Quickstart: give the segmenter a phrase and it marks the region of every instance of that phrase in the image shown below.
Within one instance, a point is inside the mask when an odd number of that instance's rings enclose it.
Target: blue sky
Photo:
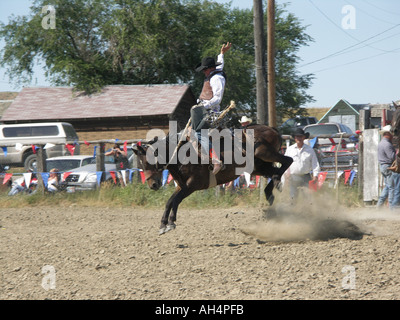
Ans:
[[[400,100],[400,0],[294,0],[290,1],[276,0],[277,5],[287,4],[286,10],[296,15],[307,28],[307,32],[314,40],[309,46],[301,48],[299,55],[302,60],[299,64],[298,69],[300,73],[313,73],[315,78],[312,86],[307,92],[314,97],[315,102],[310,103],[305,107],[332,107],[340,98],[355,104],[364,103],[389,103],[393,100]],[[29,13],[29,7],[32,1],[22,0],[7,1],[1,0],[0,5],[0,21],[7,23],[9,15],[24,15]],[[0,91],[18,91],[22,89],[9,83],[8,79],[4,74],[4,70],[0,69]],[[252,9],[253,0],[216,0],[217,2],[226,3],[231,2],[233,7],[246,8]],[[44,78],[42,70],[40,66],[35,69],[35,76],[30,86],[50,85]],[[1,42],[0,47],[5,45]]]

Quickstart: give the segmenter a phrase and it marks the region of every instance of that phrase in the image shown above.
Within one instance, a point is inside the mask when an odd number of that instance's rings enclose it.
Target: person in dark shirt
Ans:
[[[400,174],[394,172],[389,169],[394,161],[396,157],[396,151],[394,147],[392,142],[393,138],[391,131],[391,125],[387,126],[381,129],[382,138],[378,146],[378,159],[381,173],[383,177],[385,186],[380,195],[378,201],[377,206],[378,208],[382,207],[387,198],[388,200],[390,210],[400,206]]]
[[[121,149],[119,144],[114,144],[113,149],[105,154],[107,156],[112,156],[114,157],[114,161],[116,165],[117,175],[121,185],[125,185],[125,183],[122,175],[124,174],[126,178],[126,173],[125,171],[121,172],[121,170],[124,170],[129,169],[129,163],[128,159],[127,154],[124,150]]]

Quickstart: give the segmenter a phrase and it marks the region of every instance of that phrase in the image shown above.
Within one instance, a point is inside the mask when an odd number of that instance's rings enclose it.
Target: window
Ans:
[[[300,126],[304,126],[308,125],[307,120],[306,118],[301,118],[303,119],[299,119]]]
[[[63,124],[63,128],[65,132],[67,139],[76,139],[77,137],[77,135],[73,127],[72,126]]]
[[[55,136],[59,134],[59,131],[57,126],[36,126],[34,127],[9,127],[3,128],[3,133],[4,137],[10,138],[13,137],[25,137],[46,136]]]
[[[316,125],[305,129],[305,132],[309,132],[311,136],[330,134],[334,134],[338,133],[338,127],[337,129],[336,125],[326,125],[320,124],[322,125]]]
[[[46,168],[48,172],[52,169],[55,168],[56,168],[61,172],[68,171],[72,169],[74,169],[80,166],[80,160],[78,159],[70,159],[68,160],[50,160],[46,162]]]
[[[82,162],[82,166],[89,165],[87,164],[92,164],[96,163],[95,158],[86,158],[88,159],[84,159]]]

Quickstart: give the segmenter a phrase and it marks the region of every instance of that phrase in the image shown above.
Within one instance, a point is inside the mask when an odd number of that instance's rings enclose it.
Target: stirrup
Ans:
[[[221,171],[225,170],[226,166],[225,168],[225,164],[221,163],[220,164],[219,163],[220,167],[215,173],[214,171],[215,167],[214,167],[215,165],[214,164],[210,164],[209,167],[209,171],[212,171],[214,175],[218,174]]]

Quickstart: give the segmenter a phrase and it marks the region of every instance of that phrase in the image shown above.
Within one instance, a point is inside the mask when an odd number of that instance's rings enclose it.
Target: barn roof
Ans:
[[[71,87],[29,87],[23,88],[16,98],[4,112],[1,120],[5,122],[10,121],[46,121],[56,119],[60,120],[77,119],[107,118],[122,117],[137,117],[171,115],[179,105],[183,97],[190,89],[189,85],[116,85],[104,87],[100,93],[89,95],[74,93]]]

